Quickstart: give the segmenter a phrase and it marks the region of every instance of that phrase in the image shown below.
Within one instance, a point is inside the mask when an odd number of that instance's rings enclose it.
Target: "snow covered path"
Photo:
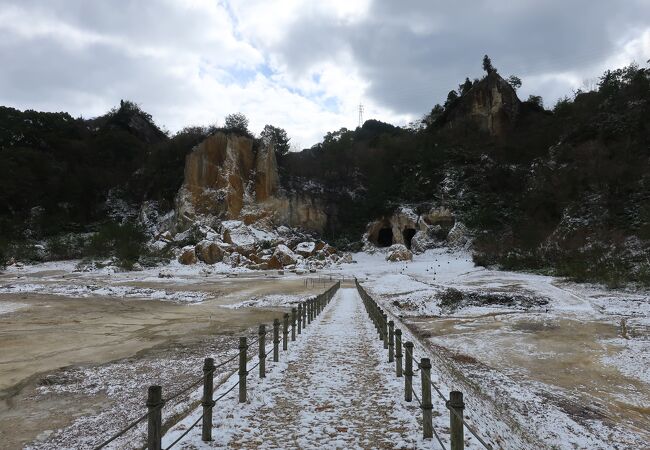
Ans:
[[[193,430],[178,448],[190,449],[195,448],[409,448],[433,447],[433,442],[421,440],[420,411],[416,403],[406,404],[403,400],[402,384],[393,376],[374,329],[368,318],[356,289],[348,288],[340,290],[322,314],[291,344],[289,352],[281,352],[280,363],[267,362],[268,373],[266,379],[260,380],[249,374],[249,403],[241,405],[236,403],[235,392],[216,405],[213,423],[213,442],[204,443],[200,439],[200,429]],[[172,442],[187,425],[193,423],[201,413],[197,412],[168,433],[162,447]],[[223,385],[231,385],[232,378]]]

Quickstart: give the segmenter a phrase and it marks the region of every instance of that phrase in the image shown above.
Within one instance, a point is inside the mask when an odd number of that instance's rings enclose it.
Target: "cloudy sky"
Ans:
[[[427,112],[466,77],[480,77],[482,56],[487,52],[502,75],[516,74],[524,81],[519,95],[540,94],[548,106],[574,90],[589,85],[606,68],[620,67],[634,61],[645,65],[650,56],[650,0],[313,0],[0,0],[0,104],[25,109],[68,112],[85,117],[100,115],[124,99],[132,99],[153,115],[158,124],[173,132],[187,125],[222,123],[225,114],[241,111],[249,117],[252,131],[258,133],[267,122],[287,129],[296,148],[308,147],[320,140],[325,132],[358,124],[358,104],[365,104],[365,116],[403,125]]]

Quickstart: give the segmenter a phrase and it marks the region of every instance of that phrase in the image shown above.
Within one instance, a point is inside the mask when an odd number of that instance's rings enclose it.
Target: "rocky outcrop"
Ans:
[[[254,152],[252,139],[232,134],[218,133],[210,136],[195,148],[186,158],[184,182],[176,198],[176,230],[182,231],[196,222],[207,224],[216,228],[221,220],[240,220],[249,225],[266,220],[275,225],[285,225],[320,232],[324,232],[328,219],[324,206],[316,197],[284,192],[280,189],[278,169],[275,153],[272,146],[264,146]]]
[[[254,163],[254,157],[252,149],[253,144],[252,140],[245,137],[217,133],[208,137],[191,152],[186,158],[184,181],[177,204],[178,216],[192,218],[199,214],[212,216],[221,219],[232,219],[238,217],[244,204],[244,197],[246,184]]]
[[[477,83],[459,99],[458,104],[450,111],[447,121],[449,127],[458,127],[467,122],[472,124],[494,136],[502,136],[513,127],[519,115],[521,103],[511,85],[496,72],[490,72],[486,77]]]
[[[271,145],[261,148],[256,156],[255,179],[255,199],[259,202],[263,202],[275,195],[279,188],[279,179],[277,162],[274,149]]]
[[[368,226],[364,241],[372,246],[379,247],[389,247],[394,244],[400,244],[418,253],[434,247],[445,238],[455,223],[455,219],[451,211],[444,207],[432,208],[426,213],[418,215],[414,210],[408,207],[400,207],[391,215],[372,222]]]

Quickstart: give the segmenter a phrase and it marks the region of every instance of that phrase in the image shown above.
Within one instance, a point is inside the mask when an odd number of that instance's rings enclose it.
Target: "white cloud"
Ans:
[[[623,65],[634,59],[641,63],[650,57],[650,29],[620,26],[632,14],[613,14],[616,26],[607,27],[608,36],[593,43],[577,34],[572,42],[580,54],[557,46],[575,23],[560,17],[549,7],[528,0],[496,17],[486,16],[486,4],[433,5],[423,1],[401,5],[379,0],[328,0],[308,2],[297,0],[167,0],[133,1],[85,0],[0,0],[0,57],[6,65],[0,73],[0,104],[42,110],[64,110],[87,117],[103,113],[124,97],[138,102],[161,124],[174,132],[186,125],[212,123],[237,110],[249,115],[252,131],[259,132],[266,122],[286,128],[293,141],[304,147],[317,143],[327,131],[356,126],[359,102],[365,105],[365,116],[403,125],[425,112],[466,76],[478,75],[480,59],[487,46],[502,52],[496,63],[505,59],[504,73],[517,73],[525,80],[521,95],[542,94],[548,103],[580,86],[585,78],[593,78],[606,68]],[[583,11],[593,23],[606,22],[604,3]],[[538,19],[559,26],[558,31],[532,27]],[[486,31],[502,30],[503,36],[496,40]],[[555,40],[540,47],[544,36],[552,36]],[[532,59],[535,49],[549,53]],[[612,41],[611,47],[604,51],[602,43]]]

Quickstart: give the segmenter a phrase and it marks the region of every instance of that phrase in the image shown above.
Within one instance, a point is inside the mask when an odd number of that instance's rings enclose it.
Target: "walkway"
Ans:
[[[252,372],[249,376],[249,404],[237,404],[233,393],[215,407],[213,442],[200,442],[200,428],[192,432],[179,448],[187,449],[200,448],[303,448],[338,448],[342,449],[365,448],[398,449],[422,446],[418,420],[421,414],[416,402],[407,405],[403,400],[403,384],[393,376],[375,331],[368,318],[356,289],[346,288],[340,290],[322,314],[293,342],[289,343],[289,351],[280,353],[280,363],[267,362],[268,377],[261,381]],[[182,423],[194,422],[191,417]]]

